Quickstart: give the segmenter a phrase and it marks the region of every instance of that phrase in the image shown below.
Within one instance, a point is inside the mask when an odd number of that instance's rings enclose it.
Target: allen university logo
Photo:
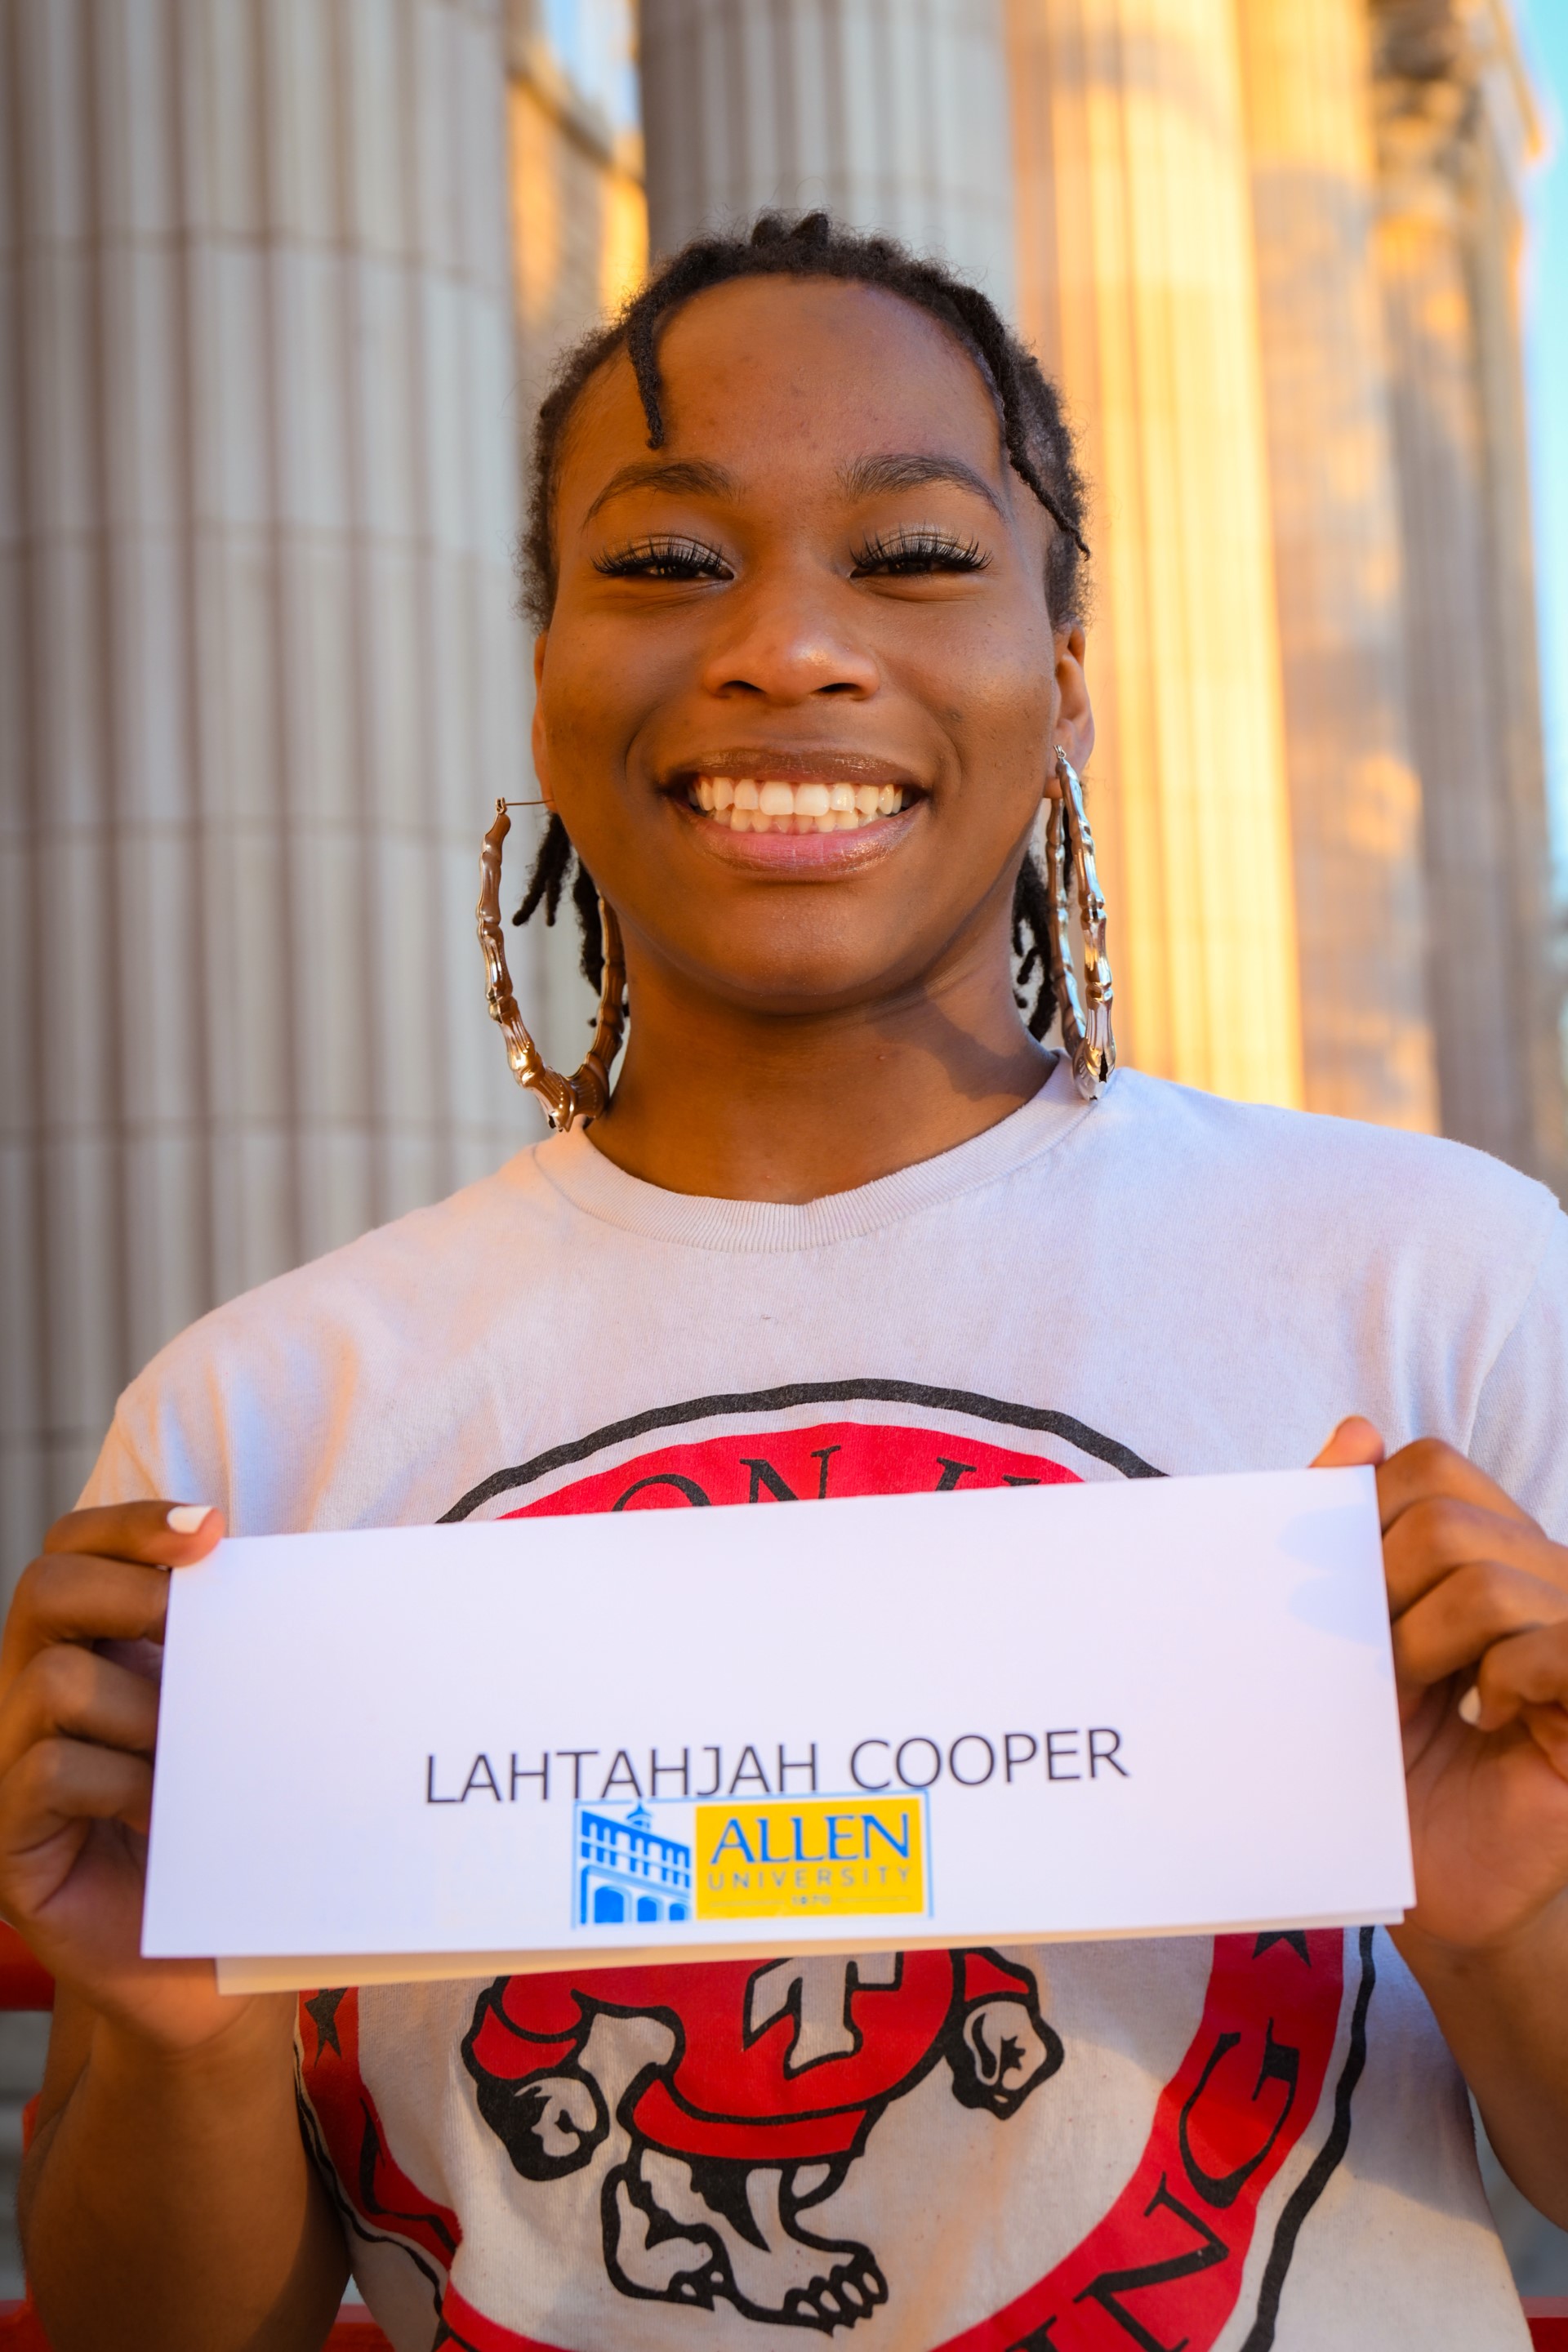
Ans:
[[[668,1928],[693,1920],[760,1920],[823,1916],[922,1915],[929,1909],[927,1863],[929,1838],[924,1792],[906,1790],[895,1797],[856,1795],[699,1803],[660,1801],[626,1807],[581,1802],[574,1809],[573,1921],[574,1927],[632,1925]]]

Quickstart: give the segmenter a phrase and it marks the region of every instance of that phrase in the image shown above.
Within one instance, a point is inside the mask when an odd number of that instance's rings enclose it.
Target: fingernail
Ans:
[[[179,1505],[172,1507],[168,1512],[166,1523],[171,1531],[183,1535],[193,1535],[198,1532],[211,1514],[213,1507],[199,1505]]]
[[[1458,1704],[1458,1715],[1466,1724],[1474,1727],[1479,1723],[1482,1704],[1479,1685],[1472,1685],[1461,1697]]]

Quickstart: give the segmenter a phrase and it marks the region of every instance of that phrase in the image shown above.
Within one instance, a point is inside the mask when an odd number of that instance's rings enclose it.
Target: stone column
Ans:
[[[1301,1055],[1290,815],[1283,738],[1265,406],[1241,72],[1234,0],[1009,0],[1021,321],[1068,392],[1097,493],[1093,533],[1099,595],[1089,656],[1100,739],[1093,767],[1111,904],[1120,1027],[1140,1066],[1230,1095],[1289,1103],[1301,1099]]]
[[[1562,991],[1554,969],[1520,353],[1520,184],[1536,138],[1528,93],[1501,6],[1462,7],[1454,0],[1374,0],[1372,7],[1382,185],[1378,248],[1388,325],[1405,570],[1412,736],[1422,779],[1432,949],[1430,987],[1444,1131],[1563,1183],[1563,1078],[1556,1023]]]
[[[704,226],[743,223],[763,207],[826,208],[858,226],[884,229],[973,275],[1005,312],[1014,307],[1012,194],[1001,0],[643,0],[641,47],[650,242],[654,254],[666,253]]]
[[[1514,1157],[1562,1193],[1568,1192],[1561,907],[1554,894],[1524,362],[1523,294],[1527,238],[1521,205],[1525,178],[1541,158],[1544,142],[1517,52],[1495,37],[1483,64],[1484,135],[1478,141],[1471,193],[1475,247],[1470,277],[1475,315],[1478,391],[1486,433],[1488,532],[1491,584],[1490,645],[1500,716],[1499,753],[1510,850],[1506,881],[1511,959],[1501,982],[1509,995],[1526,1119]]]
[[[1257,253],[1300,972],[1305,1098],[1310,1108],[1425,1129],[1438,1123],[1427,983],[1420,785],[1410,755],[1404,658],[1403,569],[1380,298],[1373,249],[1377,194],[1365,0],[1243,0],[1238,9]]]
[[[527,649],[510,611],[516,481],[500,0],[272,0],[254,9],[182,0],[0,0],[0,706],[4,718],[4,1566],[13,1573],[87,1468],[121,1384],[174,1330],[212,1304],[488,1168],[531,1134],[485,1018],[471,929],[479,836],[493,793],[527,791],[521,689]]]

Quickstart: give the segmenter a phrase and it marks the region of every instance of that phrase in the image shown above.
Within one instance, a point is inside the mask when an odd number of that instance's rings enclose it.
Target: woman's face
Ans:
[[[674,315],[660,341],[667,440],[652,452],[630,364],[619,354],[588,387],[568,430],[556,508],[559,598],[536,650],[535,760],[542,786],[625,929],[633,986],[647,958],[737,1006],[779,1013],[845,1008],[933,982],[946,961],[977,949],[1003,956],[1013,878],[1060,742],[1079,763],[1093,740],[1078,630],[1054,632],[1043,589],[1049,520],[1005,460],[994,403],[969,356],[932,319],[892,295],[834,282],[754,278],[703,293]]]

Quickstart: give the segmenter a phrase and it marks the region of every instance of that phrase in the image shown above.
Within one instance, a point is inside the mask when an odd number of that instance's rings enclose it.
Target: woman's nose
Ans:
[[[872,653],[824,583],[795,582],[746,587],[724,612],[722,631],[704,663],[704,683],[709,692],[730,698],[753,698],[780,705],[795,704],[822,694],[861,699],[877,692],[880,671]]]

